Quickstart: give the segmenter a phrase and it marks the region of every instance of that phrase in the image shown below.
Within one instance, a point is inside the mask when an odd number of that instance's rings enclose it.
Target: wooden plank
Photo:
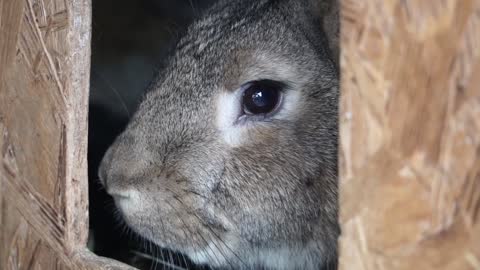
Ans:
[[[51,244],[47,242],[49,238],[42,237],[43,233],[35,230],[35,226],[30,225],[26,218],[18,214],[17,209],[15,205],[7,202],[2,210],[2,230],[10,232],[7,234],[2,234],[2,240],[0,244],[0,248],[5,251],[2,255],[0,262],[2,262],[2,269],[73,269],[72,262],[66,256],[52,248]]]
[[[340,140],[340,219],[342,230],[340,241],[340,269],[480,269],[480,27],[480,0],[455,1],[372,0],[366,1],[342,0],[341,58],[342,82]]]
[[[87,141],[87,114],[90,62],[90,42],[91,4],[89,0],[0,0],[0,82],[0,269],[129,269],[125,265],[95,256],[85,249],[88,232],[88,210],[86,154]]]

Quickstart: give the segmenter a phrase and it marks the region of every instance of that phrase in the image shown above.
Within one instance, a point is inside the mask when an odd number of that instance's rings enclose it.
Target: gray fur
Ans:
[[[283,0],[231,1],[224,0],[211,8],[204,17],[191,26],[179,45],[167,68],[153,84],[126,129],[109,149],[101,165],[100,176],[108,192],[113,195],[127,223],[137,232],[161,246],[182,252],[198,263],[205,263],[215,267],[241,269],[260,267],[275,269],[319,269],[336,259],[336,241],[339,231],[337,220],[337,128],[338,76],[335,53],[330,50],[325,33],[339,31],[322,31],[319,23],[321,19],[307,0]],[[236,126],[231,128],[238,143],[230,144],[218,122],[224,104],[217,102],[220,96],[235,93],[242,84],[255,79],[272,79],[284,82],[288,87],[285,102],[292,107],[267,121],[252,122],[239,133]],[[294,95],[296,100],[287,100]]]

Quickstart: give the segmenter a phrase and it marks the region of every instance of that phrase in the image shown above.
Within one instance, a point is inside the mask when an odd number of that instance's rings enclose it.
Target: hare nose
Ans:
[[[154,172],[156,167],[155,159],[147,144],[132,139],[132,135],[128,133],[123,133],[107,151],[101,163],[98,173],[100,180],[106,191],[112,195],[116,194],[121,197],[126,197],[124,190],[133,190],[142,186],[142,182],[149,180]]]
[[[100,182],[104,187],[107,191],[108,189],[107,181],[108,173],[108,172],[111,166],[112,156],[113,152],[112,148],[109,148],[105,154],[98,170],[98,175]]]

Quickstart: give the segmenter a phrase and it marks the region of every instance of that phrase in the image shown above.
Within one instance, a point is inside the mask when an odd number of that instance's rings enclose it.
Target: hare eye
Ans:
[[[242,101],[243,111],[246,115],[257,115],[261,114],[265,115],[270,113],[277,109],[279,104],[281,100],[282,94],[283,84],[279,82],[268,80],[263,80],[259,81],[254,81],[247,84],[243,93]]]

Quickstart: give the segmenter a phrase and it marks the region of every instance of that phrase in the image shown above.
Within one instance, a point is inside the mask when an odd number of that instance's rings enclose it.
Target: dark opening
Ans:
[[[123,225],[117,213],[112,199],[104,190],[98,180],[97,172],[99,164],[106,150],[125,126],[135,109],[143,93],[152,79],[161,67],[171,48],[189,23],[215,0],[93,0],[92,56],[89,123],[89,179],[90,221],[89,248],[98,255],[112,258],[129,264],[140,269],[196,269],[187,259],[167,250],[160,250],[133,233]]]

